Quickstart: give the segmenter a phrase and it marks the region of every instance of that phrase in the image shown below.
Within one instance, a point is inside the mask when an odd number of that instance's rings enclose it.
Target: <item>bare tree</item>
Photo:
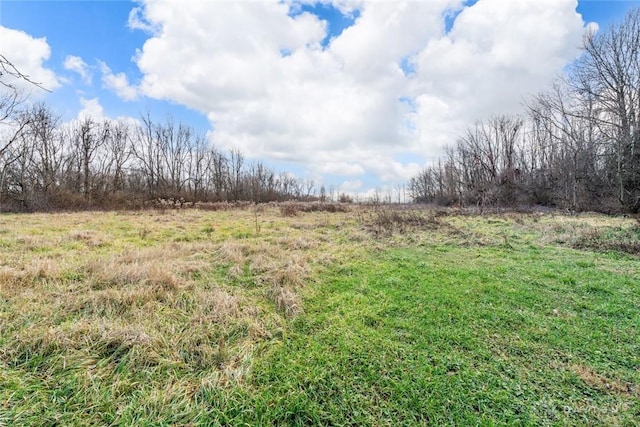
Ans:
[[[112,192],[121,191],[124,189],[125,181],[125,168],[132,154],[130,142],[130,126],[124,121],[119,121],[111,124],[111,130],[106,141],[106,146],[107,156],[109,160],[107,170],[104,172],[112,176],[111,189]]]
[[[25,117],[18,118],[16,115],[18,108],[26,99],[20,92],[16,84],[17,81],[24,81],[32,85],[40,88],[46,91],[39,83],[32,81],[29,77],[18,70],[11,61],[7,59],[4,55],[0,54],[0,125],[11,125],[15,127],[5,141],[0,144],[0,159],[9,146],[16,141],[17,137],[28,124],[25,120]]]
[[[244,156],[239,149],[234,148],[229,151],[229,168],[230,166],[228,177],[230,191],[232,195],[232,200],[235,201],[241,200],[243,196],[242,192],[242,176],[244,165]]]
[[[106,144],[110,137],[111,129],[110,122],[106,120],[101,123],[97,123],[92,118],[88,117],[78,122],[72,130],[71,140],[73,145],[72,162],[74,164],[76,173],[76,189],[87,201],[91,202],[91,195],[94,184],[94,162],[97,152]]]
[[[155,198],[159,195],[163,173],[160,148],[155,138],[155,124],[148,113],[141,118],[141,124],[136,127],[134,138],[131,145],[133,155],[137,161],[137,165],[140,170],[140,174],[144,179],[148,195]]]
[[[229,171],[230,167],[228,158],[214,147],[211,147],[207,153],[207,167],[206,165],[208,187],[213,194],[213,201],[219,201],[228,200],[230,196],[229,186],[228,185],[230,181],[229,176]]]
[[[613,25],[605,32],[590,32],[584,39],[584,54],[572,71],[570,80],[575,91],[593,98],[598,114],[594,115],[595,123],[606,138],[612,175],[615,180],[618,200],[623,208],[635,212],[640,211],[640,26],[640,8],[629,12],[623,22],[617,25]]]

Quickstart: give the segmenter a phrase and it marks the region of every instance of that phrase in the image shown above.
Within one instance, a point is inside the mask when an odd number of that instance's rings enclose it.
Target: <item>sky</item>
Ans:
[[[591,27],[602,31],[623,19],[627,11],[640,5],[640,1],[600,0],[255,0],[251,1],[179,0],[70,0],[64,1],[0,0],[0,52],[22,71],[50,91],[32,90],[29,100],[43,100],[65,120],[88,116],[98,119],[137,118],[148,113],[161,122],[170,116],[191,126],[221,150],[240,149],[249,161],[261,161],[273,168],[344,192],[364,196],[400,186],[443,153],[469,125],[493,115],[519,113],[526,98],[543,90],[579,55],[582,36]]]

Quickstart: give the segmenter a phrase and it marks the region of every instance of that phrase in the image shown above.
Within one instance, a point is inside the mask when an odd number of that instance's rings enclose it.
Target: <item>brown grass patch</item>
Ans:
[[[96,342],[98,349],[108,352],[119,352],[126,351],[136,346],[150,347],[153,342],[152,337],[142,330],[131,326],[115,327],[102,325],[98,330],[99,341]]]
[[[69,235],[72,240],[81,242],[85,244],[89,247],[101,247],[106,245],[108,241],[107,237],[94,231],[90,230],[78,230],[73,232]]]
[[[192,322],[197,323],[226,322],[231,319],[237,319],[243,317],[241,311],[240,298],[221,289],[211,289],[213,290],[200,291],[194,294],[193,298],[195,302],[196,311],[192,317]]]
[[[187,282],[180,276],[198,271],[198,267],[203,265],[202,261],[185,259],[190,254],[182,248],[176,245],[171,245],[161,248],[155,248],[127,251],[120,255],[110,257],[106,259],[100,258],[91,260],[85,263],[81,269],[94,290],[112,286],[143,285],[168,290],[176,290],[184,286]]]
[[[24,276],[24,272],[20,271],[15,268],[8,266],[0,266],[0,290],[4,291],[12,288],[19,284],[23,280]]]
[[[287,217],[297,216],[300,211],[300,207],[298,204],[292,203],[287,203],[280,206],[280,211],[282,216]]]
[[[247,245],[238,243],[233,241],[227,241],[221,245],[217,252],[219,258],[223,261],[232,263],[237,264],[242,264],[245,260],[245,256],[248,251]]]
[[[19,363],[27,360],[35,356],[44,357],[56,354],[69,355],[75,350],[87,351],[92,357],[121,357],[131,349],[135,347],[144,347],[143,354],[147,354],[144,358],[148,358],[154,342],[151,337],[138,327],[135,328],[129,325],[119,325],[107,322],[101,322],[97,324],[84,321],[78,321],[70,324],[55,326],[49,326],[45,324],[35,325],[26,329],[14,339],[13,344],[10,348],[2,348],[0,352],[0,358],[8,363]]]
[[[309,250],[315,246],[315,242],[307,237],[297,236],[299,237],[289,237],[281,238],[277,239],[277,243],[286,249],[292,250],[303,251]]]
[[[293,317],[303,312],[301,300],[298,294],[286,286],[273,286],[268,290],[268,295],[275,304],[278,310],[285,314],[288,317]]]
[[[277,265],[275,260],[265,254],[260,253],[252,255],[250,263],[250,269],[252,273],[257,274],[265,273],[274,269]]]
[[[261,344],[278,336],[288,319],[303,312],[302,291],[315,269],[342,256],[344,247],[334,240],[347,238],[341,227],[355,225],[353,219],[340,214],[315,213],[320,208],[302,208],[295,219],[283,219],[278,204],[247,210],[234,206],[218,206],[223,212],[206,212],[202,210],[132,213],[101,213],[18,217],[22,222],[9,230],[0,249],[0,294],[9,301],[6,322],[7,345],[0,350],[1,359],[18,367],[43,356],[52,371],[63,368],[64,363],[79,364],[99,376],[117,363],[125,369],[137,369],[156,364],[222,385],[239,382],[250,370],[253,351]],[[194,232],[200,237],[191,242],[176,240],[176,236]],[[300,232],[291,226],[293,222],[305,223]],[[259,213],[259,233],[253,233]]]
[[[411,230],[419,230],[426,229],[430,230],[440,228],[442,224],[438,217],[432,214],[426,215],[425,212],[414,210],[402,210],[387,208],[381,208],[368,215],[361,215],[360,221],[364,226],[364,228],[375,236],[389,236],[395,233],[405,233]]]
[[[120,289],[108,289],[93,291],[68,301],[63,304],[64,309],[68,310],[72,313],[80,313],[86,316],[109,317],[121,317],[131,312],[131,310],[142,307],[153,302],[161,302],[166,300],[167,292],[155,287],[139,286]]]
[[[149,262],[131,263],[122,263],[118,258],[105,261],[101,260],[94,260],[87,263],[84,268],[85,273],[88,275],[93,289],[100,289],[113,286],[120,287],[130,285],[143,285],[160,288],[166,290],[175,290],[184,285],[184,281],[168,270],[169,266],[162,264],[163,260],[159,259],[154,263]]]
[[[39,258],[34,261],[28,271],[28,275],[33,278],[38,279],[53,279],[60,278],[64,271],[64,269],[59,260],[55,260],[48,258]]]
[[[618,394],[631,395],[639,395],[633,384],[625,383],[615,379],[611,379],[599,374],[589,367],[582,365],[572,365],[568,369],[576,375],[589,387],[602,391]]]
[[[304,286],[305,280],[308,274],[306,267],[302,265],[292,262],[292,263],[277,269],[270,274],[273,284],[279,286],[291,288],[299,288]]]
[[[620,228],[608,230],[610,235],[607,237],[605,230],[594,228],[586,231],[571,239],[571,247],[578,249],[591,249],[603,252],[615,251],[622,252],[634,255],[640,255],[640,227],[632,227],[625,230]]]
[[[244,271],[242,266],[237,264],[236,264],[232,266],[231,266],[227,272],[227,277],[232,280],[237,280],[243,277],[244,275]]]
[[[29,251],[33,251],[41,248],[46,246],[51,243],[39,236],[26,236],[21,236],[15,239],[15,243],[25,250]]]

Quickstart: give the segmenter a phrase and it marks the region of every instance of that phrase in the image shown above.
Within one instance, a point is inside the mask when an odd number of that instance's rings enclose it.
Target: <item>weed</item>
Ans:
[[[264,209],[262,208],[256,208],[254,212],[255,218],[254,216],[255,224],[255,231],[256,235],[259,235],[260,233],[261,226],[259,220],[259,213],[264,212]]]

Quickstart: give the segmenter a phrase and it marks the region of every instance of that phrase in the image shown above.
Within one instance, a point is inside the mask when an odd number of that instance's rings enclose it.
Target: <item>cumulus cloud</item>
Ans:
[[[318,167],[316,171],[321,174],[329,174],[345,176],[352,176],[361,175],[365,173],[364,168],[360,164],[356,163],[350,163],[338,161],[327,161]]]
[[[0,40],[2,40],[2,53],[16,68],[21,73],[33,82],[37,83],[47,90],[53,90],[61,86],[60,80],[53,71],[44,65],[51,55],[51,50],[45,38],[34,38],[24,32],[4,27],[0,25]],[[14,85],[18,88],[27,92],[38,93],[43,91],[34,90],[33,85],[23,80],[13,79],[7,76],[3,76],[3,82]]]
[[[128,78],[125,73],[120,73],[114,74],[110,68],[103,62],[98,62],[102,73],[102,82],[104,87],[115,92],[122,100],[129,101],[135,100],[138,96],[138,89],[134,86],[130,84]]]
[[[435,157],[464,127],[491,113],[517,112],[525,95],[541,90],[577,53],[585,25],[576,10],[576,0],[480,0],[469,6],[462,0],[401,1],[322,0],[357,19],[339,34],[329,34],[328,24],[318,16],[304,11],[303,2],[221,2],[144,0],[129,18],[129,26],[153,32],[135,58],[143,76],[139,91],[146,96],[176,102],[205,113],[212,125],[211,140],[222,147],[236,147],[251,156],[299,162],[313,172],[354,176],[370,172],[389,184],[407,179],[423,165],[393,160],[396,153],[415,153],[421,157]],[[104,73],[113,77],[110,86],[132,89],[123,76]],[[455,21],[447,31],[446,19],[456,14]]]
[[[472,6],[464,8],[458,16],[450,32],[442,37],[431,40],[416,56],[416,78],[412,81],[417,103],[416,122],[421,132],[419,140],[421,145],[437,140],[446,133],[442,127],[459,128],[460,124],[486,117],[491,114],[509,113],[519,110],[523,98],[546,87],[551,79],[571,60],[576,57],[584,29],[582,19],[575,11],[576,1],[543,0],[527,1],[481,0]]]
[[[363,184],[361,180],[352,180],[350,181],[348,180],[341,183],[340,187],[340,191],[345,193],[352,194],[356,193],[361,189]]]
[[[100,103],[98,98],[93,98],[87,99],[83,97],[80,97],[80,103],[82,107],[77,116],[79,120],[87,118],[91,118],[98,121],[105,119],[104,109]]]
[[[156,28],[147,22],[144,16],[143,8],[139,7],[134,7],[130,12],[128,16],[128,20],[127,25],[130,29],[135,30],[141,30],[146,32],[153,33],[156,31]]]
[[[76,124],[86,118],[90,118],[97,122],[108,121],[113,123],[122,122],[126,123],[133,128],[141,123],[137,118],[125,115],[120,115],[116,117],[112,117],[105,113],[104,109],[98,97],[90,98],[85,98],[80,96],[79,101],[82,107],[75,118],[68,123],[72,125]]]
[[[420,170],[422,166],[414,162],[403,163],[380,154],[375,154],[369,156],[364,163],[367,170],[375,175],[383,182],[395,183],[408,181],[412,177],[416,175]]]
[[[63,65],[66,70],[72,71],[78,74],[82,79],[85,84],[90,85],[92,81],[92,76],[88,66],[80,57],[72,55],[68,55],[65,59]]]

